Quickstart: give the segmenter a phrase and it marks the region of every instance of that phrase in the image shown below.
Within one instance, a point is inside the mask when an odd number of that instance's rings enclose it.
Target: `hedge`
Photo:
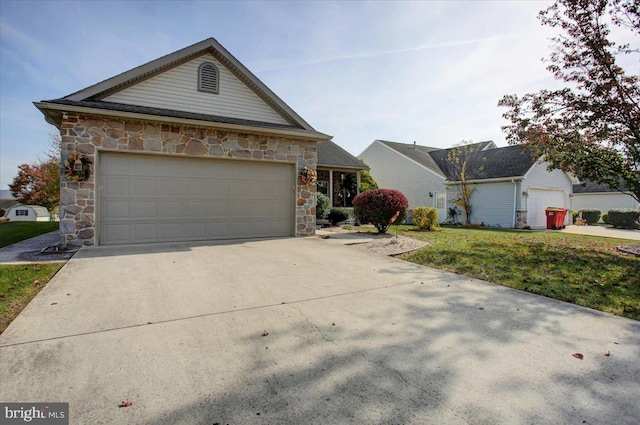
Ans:
[[[601,216],[601,211],[597,209],[587,208],[579,210],[579,213],[583,214],[582,215],[584,222],[589,225],[597,224]]]
[[[640,212],[636,210],[632,209],[610,209],[607,214],[607,219],[608,223],[614,226],[615,228],[620,227],[627,229],[634,229],[638,228],[638,220],[640,216]]]

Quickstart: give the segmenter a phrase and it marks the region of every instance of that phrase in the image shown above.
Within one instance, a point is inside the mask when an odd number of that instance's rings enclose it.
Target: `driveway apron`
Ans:
[[[179,244],[83,249],[74,256],[0,337],[0,402],[70,402],[71,424],[267,424],[290,423],[329,424],[528,424],[537,423],[636,424],[640,415],[640,322],[611,315],[328,242],[315,237],[205,244]],[[117,407],[123,400],[133,403],[128,407]]]

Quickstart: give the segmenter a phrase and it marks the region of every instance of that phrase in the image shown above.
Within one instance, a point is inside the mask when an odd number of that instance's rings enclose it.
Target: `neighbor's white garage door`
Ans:
[[[546,215],[545,211],[547,207],[568,208],[565,192],[561,190],[547,189],[534,189],[532,188],[528,190],[529,195],[527,199],[527,224],[533,228],[546,228]]]
[[[99,243],[103,245],[139,243],[289,236],[294,233],[294,184],[295,172],[292,164],[282,164],[170,157],[150,155],[104,153],[100,156],[99,179]]]

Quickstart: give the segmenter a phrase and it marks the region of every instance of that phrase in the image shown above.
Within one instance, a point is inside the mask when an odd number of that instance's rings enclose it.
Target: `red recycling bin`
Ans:
[[[550,207],[545,209],[547,220],[547,229],[557,230],[558,229],[565,229],[565,218],[568,210],[563,208],[558,208]]]

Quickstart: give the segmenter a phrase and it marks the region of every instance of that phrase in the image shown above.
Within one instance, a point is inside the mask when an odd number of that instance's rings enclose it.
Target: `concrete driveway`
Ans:
[[[434,270],[314,238],[194,245],[83,249],[70,260],[0,338],[0,401],[70,402],[72,424],[268,424],[291,423],[328,424],[534,424],[636,424],[640,415],[640,323],[471,279]],[[122,400],[132,401],[131,407],[117,408]],[[584,360],[571,356],[579,351]]]

